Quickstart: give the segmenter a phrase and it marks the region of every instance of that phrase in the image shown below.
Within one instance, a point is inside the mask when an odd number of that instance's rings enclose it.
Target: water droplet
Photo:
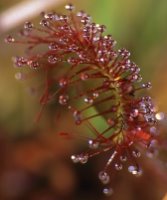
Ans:
[[[128,167],[128,171],[132,174],[136,176],[137,176],[137,177],[142,175],[142,169],[141,169],[136,166],[135,166],[132,165]]]
[[[67,4],[66,6],[65,4],[65,9],[69,11],[73,11],[74,9],[74,5],[72,4]]]
[[[127,157],[123,155],[120,156],[120,161],[125,162],[127,161]]]
[[[59,83],[60,87],[64,87],[68,85],[68,79],[66,78],[61,78],[59,81]]]
[[[51,20],[55,18],[55,13],[51,12],[50,13],[46,13],[44,14],[44,18],[47,19]]]
[[[82,164],[86,164],[88,161],[88,155],[80,155],[79,158],[80,163]]]
[[[150,126],[150,131],[151,135],[155,136],[159,135],[159,132],[156,127],[152,126],[151,128]]]
[[[69,57],[67,61],[69,64],[77,64],[78,63],[78,59],[77,59],[74,57]]]
[[[85,12],[81,10],[82,11],[77,12],[76,16],[81,17],[86,16],[86,13]]]
[[[89,74],[85,73],[81,73],[80,75],[80,79],[84,81],[88,79],[89,78]]]
[[[162,112],[158,112],[158,114],[157,112],[155,116],[156,118],[156,119],[160,121],[164,119],[165,118],[165,114]]]
[[[45,19],[42,19],[40,23],[40,25],[42,25],[44,27],[48,27],[49,25],[49,21]]]
[[[21,72],[17,72],[15,75],[15,79],[18,80],[24,80],[26,78],[25,74]]]
[[[85,97],[84,100],[85,103],[92,104],[94,102],[93,98],[89,97]]]
[[[141,155],[140,151],[136,150],[134,150],[133,149],[132,154],[134,157],[139,158]]]
[[[149,83],[143,83],[142,86],[144,88],[150,89],[152,87],[151,82],[147,82]]]
[[[115,168],[118,172],[119,171],[123,169],[123,165],[120,163],[115,163]]]
[[[111,196],[113,193],[113,189],[111,188],[104,188],[103,190],[103,194],[107,196]]]
[[[138,116],[139,112],[139,110],[138,109],[134,109],[131,114],[131,116],[135,118],[136,117]]]
[[[75,120],[76,125],[80,125],[82,121],[81,119],[81,115],[80,111],[76,110],[73,111],[73,116]]]
[[[29,31],[31,31],[32,30],[34,26],[32,22],[27,21],[26,23],[25,21],[24,28],[25,29]]]
[[[103,171],[101,171],[100,173],[99,171],[99,176],[98,176],[100,180],[103,184],[108,184],[110,181],[110,177],[107,172]]]
[[[78,163],[79,161],[79,156],[75,155],[73,155],[72,154],[71,159],[73,162],[74,163]]]
[[[97,92],[93,92],[93,94],[92,94],[94,99],[98,98],[99,97],[99,93]]]
[[[69,96],[67,95],[60,95],[59,98],[59,103],[62,105],[67,105],[69,98]]]
[[[58,50],[58,44],[53,42],[54,43],[49,44],[49,46],[48,46],[50,50]]]
[[[105,31],[106,30],[106,26],[104,25],[100,25],[98,28],[98,29],[101,33]]]
[[[54,64],[58,62],[58,58],[54,55],[50,55],[48,58],[48,62],[51,64]]]
[[[11,43],[15,42],[15,39],[10,35],[8,35],[5,39],[6,44],[7,43]]]
[[[23,57],[21,57],[15,56],[17,57],[13,57],[12,59],[15,65],[15,66],[20,67],[21,67],[27,64],[27,59]]]
[[[66,15],[61,15],[60,17],[59,15],[59,20],[66,22],[67,22],[68,18],[68,16]]]
[[[107,120],[108,125],[113,126],[115,123],[113,119],[109,118]]]
[[[40,66],[39,65],[38,61],[29,60],[27,63],[31,68],[36,69]]]
[[[97,149],[99,146],[99,142],[94,140],[89,140],[88,143],[90,149]]]

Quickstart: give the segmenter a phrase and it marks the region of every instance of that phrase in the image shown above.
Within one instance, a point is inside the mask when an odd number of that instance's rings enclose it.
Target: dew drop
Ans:
[[[88,161],[88,155],[80,155],[79,158],[80,163],[82,164],[86,164]]]
[[[58,58],[54,55],[50,55],[48,58],[48,62],[51,64],[54,64],[58,62]]]
[[[69,98],[69,96],[67,95],[60,95],[59,98],[59,103],[62,105],[67,105]]]
[[[134,109],[131,114],[131,116],[135,118],[136,117],[139,115],[139,110],[138,109]]]
[[[74,9],[74,5],[72,4],[67,4],[66,6],[65,4],[65,9],[69,11],[73,11]]]
[[[98,29],[101,33],[105,31],[106,30],[106,26],[104,25],[100,25],[98,28]]]
[[[24,28],[25,29],[29,31],[31,31],[32,30],[34,26],[33,23],[32,23],[28,21],[26,23],[25,21]]]
[[[39,65],[38,61],[29,60],[27,63],[31,68],[36,69],[40,66]]]
[[[10,35],[8,35],[5,39],[6,44],[7,43],[11,43],[15,42],[15,39]]]
[[[141,169],[136,166],[135,166],[132,165],[128,167],[128,171],[132,174],[136,176],[137,176],[137,177],[142,175],[142,169]]]
[[[73,162],[74,163],[78,163],[79,161],[79,156],[75,155],[73,155],[72,154],[71,159]]]
[[[82,11],[77,12],[76,16],[81,17],[86,16],[86,13],[85,12],[81,10]]]
[[[99,175],[98,176],[100,180],[103,184],[108,184],[110,181],[110,177],[107,172],[103,171],[99,172]]]
[[[49,21],[45,19],[43,19],[40,21],[40,25],[42,25],[44,27],[48,27],[49,25]]]
[[[140,151],[136,150],[134,150],[133,149],[132,154],[134,157],[139,158],[141,155]]]
[[[119,163],[115,163],[115,168],[118,172],[119,171],[123,169],[123,165]]]
[[[158,114],[157,112],[155,116],[156,118],[156,119],[160,121],[164,119],[165,118],[165,114],[162,112],[158,112]]]
[[[99,142],[94,140],[89,140],[88,143],[90,149],[97,149],[99,146]]]
[[[93,97],[95,98],[99,97],[99,93],[97,92],[93,92]]]
[[[113,193],[113,189],[111,188],[104,188],[103,190],[103,194],[106,196],[111,196]]]
[[[64,87],[68,85],[68,79],[66,78],[61,78],[59,81],[59,83],[60,87]]]
[[[89,74],[85,73],[81,73],[80,75],[80,79],[84,81],[88,79],[89,78]]]
[[[25,74],[21,72],[17,72],[15,75],[15,79],[18,80],[24,80],[26,78]]]
[[[92,104],[94,100],[92,99],[94,98],[89,97],[85,97],[84,100],[84,102],[88,104]]]
[[[152,148],[153,149],[149,149],[146,153],[146,155],[147,157],[152,159],[153,158],[157,157],[159,153],[160,152],[156,149]]]
[[[54,43],[49,44],[49,46],[48,46],[50,50],[58,50],[58,45],[57,44],[53,42]]]
[[[123,155],[120,156],[120,161],[125,162],[127,161],[127,157]]]
[[[80,111],[76,110],[73,111],[73,116],[75,120],[75,124],[78,125],[80,125],[82,121],[81,118],[81,116]]]
[[[44,18],[47,19],[51,20],[55,18],[55,14],[52,12],[44,14]]]

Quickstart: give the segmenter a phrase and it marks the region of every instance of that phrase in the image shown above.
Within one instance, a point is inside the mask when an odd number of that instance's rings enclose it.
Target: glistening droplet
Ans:
[[[113,193],[113,189],[111,188],[104,188],[103,190],[103,194],[107,196],[111,196]]]
[[[60,95],[59,98],[59,103],[62,105],[67,105],[69,98],[69,96],[67,95]]]
[[[99,176],[98,176],[100,180],[103,184],[108,184],[110,181],[110,177],[107,172],[103,171],[101,171],[100,173],[99,171]]]

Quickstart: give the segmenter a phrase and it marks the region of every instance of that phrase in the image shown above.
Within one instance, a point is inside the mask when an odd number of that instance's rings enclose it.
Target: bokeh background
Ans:
[[[26,13],[30,2],[35,3],[37,0],[20,1],[22,0],[1,0],[0,3],[0,200],[99,200],[106,199],[101,193],[102,188],[97,178],[98,171],[102,168],[107,157],[96,158],[91,160],[88,164],[83,166],[77,165],[73,165],[70,160],[70,154],[83,151],[86,145],[80,139],[72,138],[63,139],[59,133],[68,131],[77,133],[85,130],[75,127],[72,119],[65,111],[61,112],[61,116],[56,115],[58,107],[47,107],[44,112],[42,118],[38,124],[34,123],[34,119],[40,108],[37,96],[31,81],[17,81],[15,77],[17,69],[13,67],[11,59],[13,55],[21,55],[25,49],[20,45],[7,45],[2,41],[6,34],[15,34],[27,19],[31,18],[35,24],[38,19],[39,13],[44,10],[37,7],[35,12],[31,12],[29,17],[24,16],[22,20],[16,20],[9,17],[13,9],[16,9],[16,17],[20,13]],[[147,92],[152,96],[160,111],[167,112],[167,0],[118,0],[71,0],[75,5],[78,10],[85,10],[92,15],[94,22],[107,25],[107,33],[111,33],[118,42],[118,47],[126,47],[131,53],[131,59],[135,61],[141,68],[141,72],[144,81],[152,81],[153,89]],[[165,200],[167,191],[167,169],[164,162],[158,160],[152,160],[147,158],[141,160],[145,172],[141,178],[137,179],[128,174],[126,169],[112,178],[112,185],[115,190],[115,194],[107,199],[122,200]],[[47,10],[63,11],[63,7],[69,1],[61,0],[53,2],[48,0]],[[40,0],[41,4],[46,3],[46,0]],[[8,16],[10,21],[5,21]],[[163,130],[164,138],[166,133]],[[22,7],[16,7],[22,4]],[[162,156],[165,157],[164,151]]]

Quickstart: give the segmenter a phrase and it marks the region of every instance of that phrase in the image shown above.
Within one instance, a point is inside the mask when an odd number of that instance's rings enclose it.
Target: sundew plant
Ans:
[[[157,120],[163,119],[164,113],[157,113],[153,102],[150,96],[147,96],[146,91],[152,87],[150,82],[143,83],[140,73],[140,69],[134,62],[130,60],[130,52],[124,48],[120,49],[115,48],[116,42],[111,35],[105,35],[106,26],[93,23],[91,17],[85,11],[74,12],[74,7],[71,3],[65,6],[68,14],[59,14],[55,12],[46,13],[42,13],[42,19],[39,27],[35,27],[30,21],[25,22],[23,29],[18,40],[9,35],[5,39],[7,43],[24,44],[27,46],[25,56],[17,56],[13,58],[14,63],[17,68],[29,68],[37,74],[43,72],[45,77],[43,81],[44,85],[43,90],[44,91],[40,99],[40,103],[42,108],[51,102],[55,102],[61,106],[65,107],[74,119],[76,126],[84,124],[92,131],[92,137],[89,136],[88,143],[89,150],[71,156],[72,162],[77,163],[86,164],[90,158],[99,155],[103,156],[106,152],[110,154],[108,159],[97,176],[104,186],[103,192],[107,197],[113,193],[109,169],[119,171],[123,169],[124,163],[128,163],[128,171],[133,175],[138,177],[142,175],[142,169],[138,162],[138,158],[144,153],[151,155],[153,154],[157,143]],[[103,131],[98,129],[96,119],[102,120]],[[20,72],[17,75],[18,80],[24,78],[24,74]],[[59,71],[63,72],[57,79],[57,75]],[[39,52],[40,47],[46,51]],[[37,120],[41,117],[40,113]]]

